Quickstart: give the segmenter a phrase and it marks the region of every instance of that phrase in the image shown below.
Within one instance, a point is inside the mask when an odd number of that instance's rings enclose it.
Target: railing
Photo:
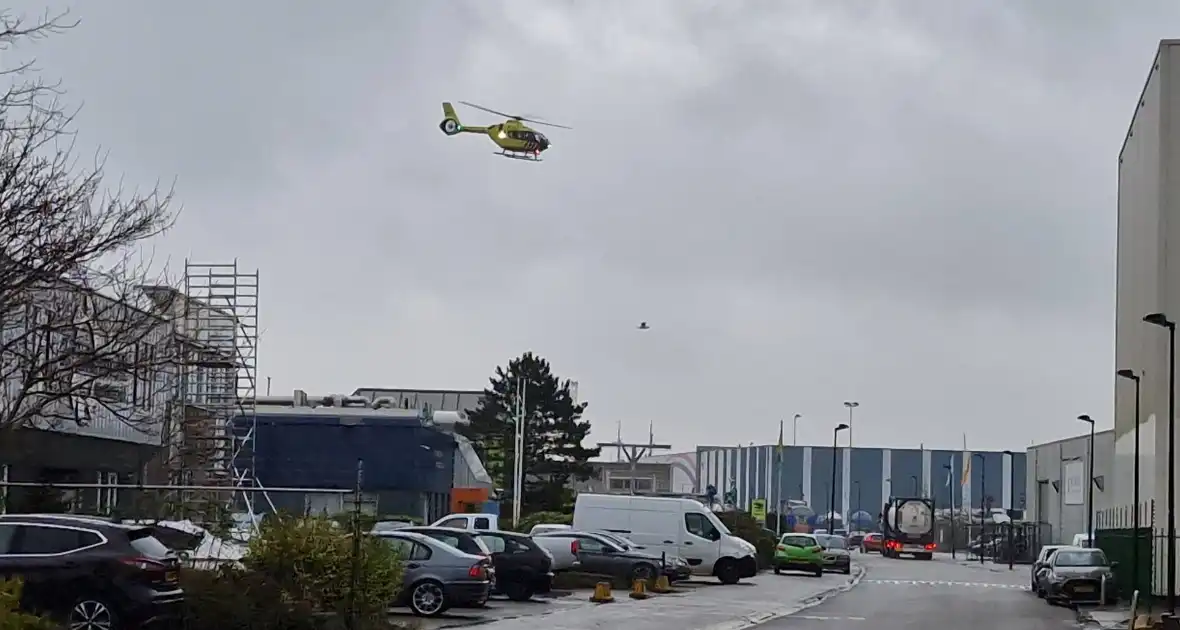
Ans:
[[[1139,504],[1139,529],[1134,528],[1136,506],[1128,505],[1109,508],[1095,512],[1094,546],[1103,550],[1109,561],[1115,564],[1113,571],[1120,599],[1129,600],[1136,589],[1143,594],[1163,595],[1166,586],[1163,571],[1167,537],[1164,531],[1155,532],[1155,513],[1154,500]]]

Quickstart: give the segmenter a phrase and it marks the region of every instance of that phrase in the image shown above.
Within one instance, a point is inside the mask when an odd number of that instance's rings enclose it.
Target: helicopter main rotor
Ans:
[[[548,122],[526,117],[518,115],[513,115],[494,110],[474,103],[463,101],[459,101],[461,104],[512,120],[558,128],[572,130],[572,127]]]

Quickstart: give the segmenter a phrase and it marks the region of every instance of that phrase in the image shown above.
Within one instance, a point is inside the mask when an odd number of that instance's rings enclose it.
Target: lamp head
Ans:
[[[1140,377],[1133,370],[1129,369],[1121,369],[1116,372],[1116,376],[1134,381],[1139,381]]]
[[[1088,423],[1092,425],[1096,422],[1089,415],[1083,414],[1084,415],[1079,415],[1077,419],[1080,421]]]
[[[843,423],[839,424],[835,427],[835,432],[840,432],[838,431],[846,430],[850,428],[848,424]]]
[[[1151,313],[1143,317],[1143,322],[1170,329],[1175,329],[1175,323],[1168,319],[1164,313]]]

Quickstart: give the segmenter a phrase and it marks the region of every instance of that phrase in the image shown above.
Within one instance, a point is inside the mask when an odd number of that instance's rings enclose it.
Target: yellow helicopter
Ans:
[[[525,122],[565,129],[573,129],[565,126],[502,113],[476,104],[460,101],[461,104],[506,118],[505,122],[483,127],[465,126],[461,124],[453,106],[448,102],[442,103],[444,118],[439,126],[443,133],[450,136],[466,133],[486,134],[501,150],[495,154],[508,158],[539,162],[541,153],[552,146],[551,142],[541,133],[524,124]]]

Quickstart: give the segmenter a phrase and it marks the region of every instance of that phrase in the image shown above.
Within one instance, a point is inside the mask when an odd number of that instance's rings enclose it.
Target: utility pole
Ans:
[[[619,440],[612,442],[600,442],[596,445],[600,448],[615,448],[625,456],[630,465],[630,473],[629,494],[635,495],[635,482],[639,460],[654,453],[655,450],[671,450],[672,446],[668,444],[654,444],[654,436],[649,435],[649,443],[626,443]]]
[[[514,454],[513,487],[513,525],[515,526],[520,523],[523,500],[523,469],[524,441],[526,417],[526,404],[527,382],[523,377],[518,377],[517,384],[517,396],[516,405],[517,409],[515,427]]]

